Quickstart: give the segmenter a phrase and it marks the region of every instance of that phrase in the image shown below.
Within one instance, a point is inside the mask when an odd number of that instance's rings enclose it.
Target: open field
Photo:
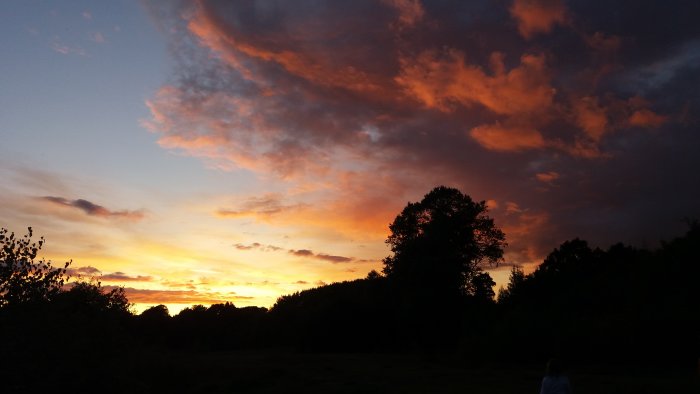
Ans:
[[[295,392],[318,393],[482,393],[487,394],[538,393],[542,370],[541,366],[476,367],[442,357],[421,357],[413,355],[321,354],[303,354],[279,352],[241,352],[207,353],[163,352],[143,350],[136,354],[111,355],[91,363],[78,361],[79,367],[74,369],[65,365],[60,367],[66,374],[63,378],[53,377],[52,382],[27,381],[12,388],[15,392],[34,391],[45,385],[46,389],[60,387],[81,390],[88,388],[97,392],[119,392],[142,393],[162,392],[223,393],[274,393]],[[570,376],[575,394],[700,393],[700,382],[695,370],[662,371],[626,369],[622,372],[611,373],[612,368],[577,367],[571,369]]]

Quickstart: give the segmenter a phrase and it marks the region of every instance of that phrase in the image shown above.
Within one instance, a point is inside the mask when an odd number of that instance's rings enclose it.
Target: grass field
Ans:
[[[76,371],[68,385],[77,388],[93,387],[94,391],[144,393],[160,392],[225,393],[278,393],[295,392],[318,393],[474,393],[493,394],[538,393],[543,368],[539,366],[481,367],[468,366],[453,359],[407,355],[303,354],[276,352],[178,353],[145,350],[128,358],[105,359],[93,366],[87,365],[80,371]],[[573,367],[569,374],[575,394],[700,393],[700,382],[695,370],[656,372],[650,369],[611,373],[609,368]]]

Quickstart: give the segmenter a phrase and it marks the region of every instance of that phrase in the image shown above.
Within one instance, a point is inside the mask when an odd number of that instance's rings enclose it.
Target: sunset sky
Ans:
[[[278,296],[328,283],[365,277],[371,269],[381,270],[389,224],[408,201],[416,201],[438,184],[455,187],[479,201],[487,200],[491,215],[507,237],[505,264],[491,271],[499,286],[506,282],[510,264],[523,265],[527,272],[559,243],[577,236],[603,248],[620,241],[646,247],[684,232],[686,218],[700,218],[700,1],[479,0],[471,1],[369,0],[337,1],[7,1],[0,3],[0,226],[23,235],[29,225],[47,240],[43,256],[59,264],[72,258],[72,274],[99,278],[105,286],[124,286],[137,311],[162,302],[174,312],[189,305],[231,301],[238,306],[271,306]]]

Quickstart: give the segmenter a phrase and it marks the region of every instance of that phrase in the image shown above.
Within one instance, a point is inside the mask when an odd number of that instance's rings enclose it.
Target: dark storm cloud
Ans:
[[[162,87],[148,103],[153,117],[143,124],[160,135],[161,146],[217,163],[222,168],[241,168],[304,184],[326,180],[344,185],[326,192],[326,206],[305,207],[304,215],[345,210],[346,226],[384,226],[408,199],[415,200],[438,183],[456,186],[477,199],[494,200],[492,214],[508,235],[510,259],[527,262],[538,258],[565,239],[580,235],[600,244],[673,235],[684,216],[700,217],[700,184],[696,170],[700,165],[697,111],[700,49],[700,3],[688,1],[603,2],[542,0],[490,1],[392,1],[207,2],[150,7],[159,25],[168,26],[172,52],[181,64],[172,83]],[[273,220],[294,210],[273,197],[218,211],[221,217],[263,216]]]

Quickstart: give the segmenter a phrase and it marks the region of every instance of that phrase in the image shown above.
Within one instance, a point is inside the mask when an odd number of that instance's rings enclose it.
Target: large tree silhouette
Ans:
[[[384,259],[384,272],[388,278],[404,289],[418,290],[429,298],[446,301],[464,296],[493,295],[484,289],[484,283],[492,283],[486,279],[482,270],[485,264],[496,264],[502,257],[505,244],[505,235],[488,215],[485,202],[475,202],[468,196],[453,188],[439,186],[427,194],[422,201],[408,204],[390,226],[391,234],[386,241],[391,247],[393,255]]]

